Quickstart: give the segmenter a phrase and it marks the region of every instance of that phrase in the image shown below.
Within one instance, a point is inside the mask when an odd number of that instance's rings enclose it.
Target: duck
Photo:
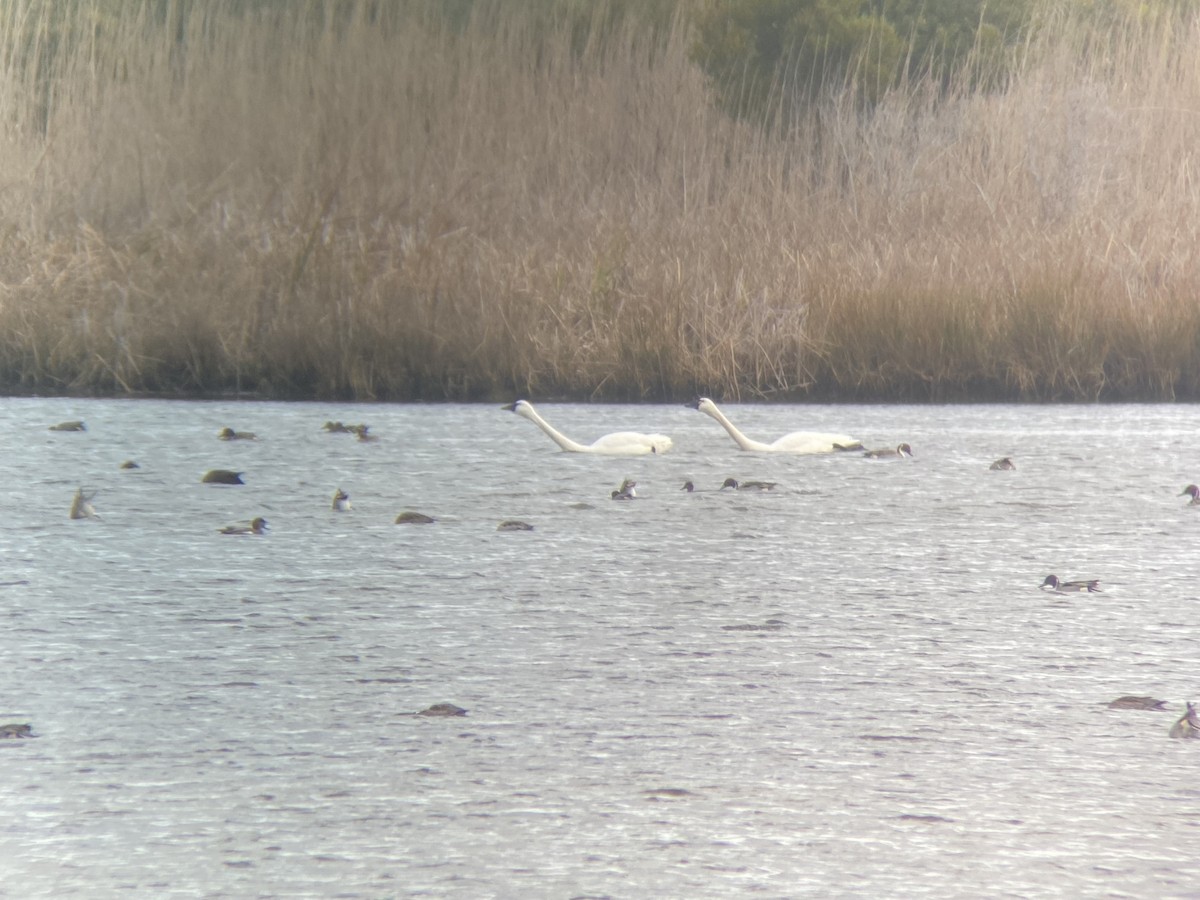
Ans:
[[[340,488],[338,488],[333,496],[331,503],[331,509],[336,512],[348,511],[352,508],[349,495]]]
[[[223,427],[218,434],[219,440],[229,441],[240,440],[253,441],[257,441],[257,434],[250,432],[240,432],[228,427]]]
[[[467,715],[467,710],[451,703],[437,703],[415,714],[419,716],[442,717],[459,716],[463,716]]]
[[[399,514],[396,518],[394,524],[431,524],[435,522],[435,518],[419,512],[410,511],[406,511]]]
[[[1180,739],[1193,739],[1200,738],[1200,717],[1193,703],[1188,701],[1186,710],[1183,716],[1173,724],[1169,731],[1169,737]]]
[[[1147,696],[1122,696],[1108,703],[1107,707],[1111,709],[1161,710],[1166,708],[1166,701]]]
[[[79,487],[74,495],[69,512],[69,518],[73,520],[89,518],[100,518],[98,514],[90,501],[95,497],[95,492],[85,494],[83,488]]]
[[[534,530],[534,526],[523,521],[517,520],[504,520],[497,527],[497,531],[505,532],[520,531],[530,531]]]
[[[1047,575],[1040,587],[1044,589],[1048,587],[1053,593],[1082,592],[1101,592],[1098,579],[1091,579],[1068,581],[1060,581],[1055,574]]]
[[[1200,506],[1200,486],[1193,484],[1189,484],[1184,489],[1179,496],[1187,495],[1191,497],[1191,501],[1186,505],[1191,506]]]
[[[726,417],[712,400],[706,397],[699,397],[688,405],[708,415],[721,424],[739,447],[744,451],[814,454],[845,450],[863,450],[863,445],[857,439],[841,434],[810,432],[791,432],[770,443],[765,443],[748,438]]]
[[[202,483],[207,483],[233,485],[240,485],[244,484],[241,477],[243,473],[220,469],[215,469],[207,472],[201,479]]]
[[[327,420],[323,426],[323,430],[329,433],[353,433],[358,426],[349,426],[344,424],[340,421],[335,421]]]
[[[866,450],[863,455],[867,458],[877,459],[890,458],[904,458],[914,456],[911,446],[907,443],[901,443],[895,448],[887,448]]]
[[[7,723],[0,726],[0,739],[23,739],[33,737],[31,724],[25,723]]]
[[[588,445],[581,444],[564,435],[543,419],[528,401],[522,399],[502,407],[533,422],[565,452],[628,456],[666,453],[674,444],[670,437],[660,434],[649,434],[628,431],[606,434]]]
[[[233,525],[225,526],[220,529],[220,534],[233,535],[263,535],[268,529],[268,524],[266,519],[260,516],[255,518],[247,525]]]
[[[774,482],[756,481],[748,481],[740,482],[731,477],[725,479],[720,490],[729,489],[737,491],[769,491],[774,489],[778,484]]]
[[[637,482],[630,479],[624,479],[618,489],[612,491],[611,496],[612,500],[632,500],[637,498],[636,488]]]
[[[122,470],[135,470],[141,468],[137,462],[131,459],[127,459],[120,464],[119,468]]]
[[[989,465],[989,470],[998,471],[1006,471],[1015,470],[1015,465],[1013,461],[1010,457],[1005,457],[996,460]]]
[[[350,428],[357,436],[358,441],[363,442],[376,442],[380,438],[376,435],[370,434],[368,425],[357,425]]]
[[[49,427],[49,430],[61,432],[85,432],[87,429],[85,422],[78,420],[71,420],[58,423]]]

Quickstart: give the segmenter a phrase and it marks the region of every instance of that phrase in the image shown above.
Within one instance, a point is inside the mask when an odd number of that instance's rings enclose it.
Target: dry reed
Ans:
[[[5,390],[181,394],[240,392],[279,397],[476,400],[523,395],[632,400],[691,396],[871,399],[1156,399],[1200,397],[1200,190],[1193,157],[1200,140],[1200,20],[1162,18],[1094,32],[1066,19],[1047,22],[1003,91],[984,93],[906,84],[868,113],[834,101],[788,138],[768,137],[715,111],[702,78],[689,61],[686,19],[664,35],[627,22],[593,41],[524,20],[517,4],[483,6],[465,27],[450,27],[429,3],[118,4],[110,17],[87,4],[0,0],[0,222],[0,384]]]

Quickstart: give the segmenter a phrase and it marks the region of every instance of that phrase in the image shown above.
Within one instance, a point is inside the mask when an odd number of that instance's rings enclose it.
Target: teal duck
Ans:
[[[721,486],[721,490],[730,489],[737,491],[769,491],[774,489],[778,483],[762,481],[747,481],[741,482],[731,477],[726,479]]]
[[[886,458],[905,458],[914,456],[911,446],[907,443],[901,443],[895,448],[891,448],[873,449],[864,451],[863,455],[867,458],[881,459]]]
[[[262,517],[256,517],[247,525],[235,525],[225,526],[220,529],[220,534],[233,535],[263,535],[268,529],[268,524],[266,519]]]
[[[250,432],[240,432],[228,427],[224,427],[218,434],[219,439],[226,441],[242,440],[253,441],[257,441],[257,434]]]
[[[207,483],[233,485],[240,485],[244,484],[241,477],[243,473],[220,469],[215,469],[207,472],[201,479],[202,483]]]
[[[1113,709],[1158,710],[1165,710],[1167,701],[1147,696],[1130,696],[1126,695],[1107,703],[1108,708]]]
[[[1200,738],[1200,717],[1193,703],[1188,701],[1186,711],[1182,717],[1174,723],[1169,732],[1170,738],[1187,739],[1193,739]]]
[[[439,717],[462,716],[467,715],[467,710],[451,703],[437,703],[415,714],[421,716]]]
[[[1082,592],[1101,592],[1098,579],[1066,581],[1059,580],[1056,575],[1051,574],[1046,577],[1040,586],[1043,589],[1049,588],[1053,593]]]
[[[1191,499],[1188,505],[1191,506],[1200,506],[1200,486],[1193,484],[1189,484],[1184,489],[1179,496],[1189,495]]]
[[[394,524],[431,524],[435,522],[435,518],[419,512],[411,511],[406,511],[399,514],[396,518]]]
[[[530,531],[534,530],[534,526],[523,521],[517,520],[504,520],[498,526],[496,531]]]
[[[31,724],[26,723],[9,723],[0,725],[0,739],[21,739],[33,737]]]

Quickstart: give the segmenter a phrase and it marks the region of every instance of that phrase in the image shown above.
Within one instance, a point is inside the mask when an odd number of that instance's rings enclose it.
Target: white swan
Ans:
[[[553,427],[540,416],[531,404],[524,400],[518,400],[504,408],[532,421],[565,451],[609,455],[640,455],[666,453],[673,445],[673,441],[665,435],[634,432],[616,432],[602,436],[589,445],[583,445],[567,437]]]
[[[795,432],[787,434],[768,444],[753,440],[747,437],[730,422],[711,399],[702,396],[689,405],[713,418],[721,424],[742,450],[750,451],[807,454],[825,453],[840,450],[863,450],[861,442],[847,435],[813,432]]]

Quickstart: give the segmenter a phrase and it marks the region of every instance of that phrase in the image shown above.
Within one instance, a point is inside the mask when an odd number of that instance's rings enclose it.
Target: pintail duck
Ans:
[[[435,518],[419,512],[410,511],[406,511],[399,514],[396,518],[394,524],[431,524],[435,522]]]
[[[240,432],[224,426],[218,434],[219,439],[226,441],[242,440],[253,441],[257,440],[257,434],[250,432]]]
[[[993,461],[989,467],[989,470],[1000,471],[1015,470],[1015,465],[1011,458],[1006,457]]]
[[[338,488],[333,496],[331,503],[331,510],[338,512],[348,511],[352,508],[349,495],[340,488]]]
[[[240,485],[244,484],[241,477],[242,473],[229,470],[215,469],[207,472],[202,478],[202,483],[224,484],[231,485]]]
[[[1186,711],[1182,717],[1174,723],[1169,732],[1170,738],[1189,739],[1200,738],[1200,717],[1193,703],[1188,702]]]
[[[1179,496],[1187,495],[1192,498],[1188,505],[1191,506],[1200,506],[1200,486],[1193,484],[1188,484]]]
[[[83,421],[75,420],[66,421],[50,426],[48,430],[63,432],[82,432],[87,431],[87,427]]]
[[[249,534],[258,535],[264,534],[268,529],[268,524],[266,519],[262,517],[256,517],[247,525],[233,525],[222,527],[219,533],[230,535],[245,535]]]
[[[85,494],[83,488],[78,488],[73,498],[69,513],[69,518],[74,520],[87,518],[100,517],[91,502],[96,492]]]
[[[1066,581],[1059,580],[1056,575],[1051,574],[1046,577],[1040,586],[1043,589],[1047,588],[1056,593],[1079,592],[1101,592],[1098,579]]]
[[[23,739],[33,737],[31,724],[25,723],[9,723],[0,725],[0,739]]]
[[[1167,701],[1147,696],[1122,696],[1108,703],[1107,707],[1111,709],[1160,710],[1165,710]]]
[[[618,489],[611,492],[611,499],[622,501],[637,499],[636,486],[636,481],[625,478]]]
[[[731,477],[726,479],[721,486],[721,490],[730,489],[737,491],[770,491],[776,487],[778,483],[761,481],[750,481],[740,482]]]
[[[864,457],[877,459],[886,458],[904,458],[914,456],[911,446],[907,443],[901,443],[895,448],[885,448],[868,450],[864,451]]]
[[[498,526],[496,531],[530,531],[534,530],[534,526],[523,521],[517,520],[504,520]]]
[[[419,716],[443,717],[458,716],[463,716],[467,715],[467,710],[451,703],[437,703],[415,714]]]

